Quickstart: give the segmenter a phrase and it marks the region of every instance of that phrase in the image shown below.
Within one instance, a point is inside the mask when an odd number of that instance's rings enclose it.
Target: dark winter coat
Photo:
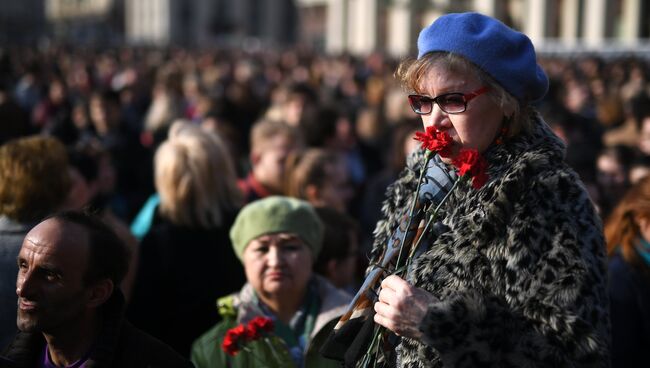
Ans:
[[[128,318],[133,324],[168,344],[184,356],[189,356],[191,344],[206,328],[220,321],[219,315],[215,313],[216,297],[234,292],[240,289],[245,282],[244,270],[233,250],[228,233],[236,214],[236,210],[225,214],[222,226],[207,229],[178,226],[156,214],[152,227],[142,241],[140,248],[138,271],[133,294],[128,311]]]
[[[83,367],[92,368],[114,367],[119,368],[161,368],[192,367],[192,364],[162,342],[134,327],[124,319],[124,309],[125,303],[121,292],[116,292],[102,308],[103,320],[102,327],[97,343]],[[20,331],[3,355],[14,363],[16,367],[29,368],[40,366],[45,342],[42,334],[38,332],[30,333]]]
[[[606,284],[605,250],[600,220],[580,179],[563,161],[564,146],[541,119],[537,118],[531,133],[522,134],[490,148],[485,154],[488,164],[489,181],[477,191],[468,183],[460,184],[442,208],[442,221],[449,229],[431,243],[427,251],[417,258],[407,279],[416,286],[427,290],[441,301],[430,305],[420,328],[425,337],[420,341],[404,338],[398,343],[396,364],[401,367],[604,367],[609,365],[609,317]],[[423,154],[419,152],[389,191],[383,210],[386,218],[378,223],[375,253],[379,251],[398,222],[398,216],[414,191]]]
[[[650,363],[650,325],[650,268],[645,264],[634,265],[625,261],[618,253],[609,261],[609,274],[610,278],[609,289],[611,308],[612,334],[612,368],[624,368],[647,367]]]

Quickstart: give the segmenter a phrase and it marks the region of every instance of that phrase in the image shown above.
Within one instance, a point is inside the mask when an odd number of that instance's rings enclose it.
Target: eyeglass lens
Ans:
[[[409,101],[411,106],[414,111],[419,114],[427,114],[431,113],[434,102],[437,103],[442,110],[447,113],[457,113],[465,111],[466,107],[466,100],[462,93],[448,93],[450,94],[441,95],[433,99],[426,96],[416,95],[409,95]]]

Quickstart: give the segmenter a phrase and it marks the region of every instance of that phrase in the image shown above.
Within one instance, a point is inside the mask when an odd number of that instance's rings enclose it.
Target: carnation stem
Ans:
[[[411,263],[415,252],[419,246],[421,241],[424,237],[424,234],[428,231],[429,227],[433,222],[437,216],[440,209],[457,186],[462,177],[459,177],[453,184],[449,191],[445,195],[443,198],[430,215],[420,237],[416,241],[411,250],[407,259],[405,269],[408,269],[408,267]]]
[[[414,213],[418,199],[419,192],[421,185],[423,177],[428,168],[428,164],[433,155],[433,151],[427,151],[425,158],[425,161],[420,173],[416,189],[409,213],[409,217],[407,226],[402,238],[398,255],[397,261],[395,267],[397,268],[399,267],[402,256],[403,249],[406,241],[406,237],[408,233],[411,226]]]
[[[397,261],[395,265],[395,269],[399,269],[399,267],[406,240],[406,237],[412,224],[414,214],[418,201],[418,197],[423,177],[427,170],[429,162],[435,153],[427,150],[424,164],[421,169],[417,185],[409,213],[407,228],[403,235],[398,253]],[[369,367],[371,356],[374,356],[372,367],[376,367],[377,361],[377,357],[380,344],[382,326],[375,326],[373,337],[369,346],[367,352],[361,362],[360,367],[365,368]],[[412,250],[410,252],[412,255]]]
[[[270,340],[267,337],[263,338],[263,339],[265,343],[269,348],[274,359],[274,361],[279,362],[277,363],[281,362],[281,358],[278,356],[274,346],[273,345]]]
[[[242,351],[243,350],[247,352],[252,356],[254,360],[258,361],[264,367],[266,367],[267,366],[265,361],[263,360],[254,353],[253,350],[247,347],[243,347]]]

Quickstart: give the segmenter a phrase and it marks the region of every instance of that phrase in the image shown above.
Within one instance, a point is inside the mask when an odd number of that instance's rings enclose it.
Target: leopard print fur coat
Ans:
[[[467,182],[458,186],[442,209],[442,222],[449,229],[432,240],[427,250],[416,259],[407,279],[415,286],[427,290],[440,300],[429,308],[420,328],[424,335],[422,341],[404,338],[397,344],[395,365],[403,367],[609,367],[609,315],[606,288],[605,249],[600,220],[579,177],[563,160],[564,145],[537,115],[532,131],[491,147],[484,155],[489,164],[487,183],[477,191]],[[398,216],[415,190],[423,154],[421,150],[410,158],[406,169],[389,189],[383,206],[384,218],[377,224],[373,254],[378,254],[398,222]]]

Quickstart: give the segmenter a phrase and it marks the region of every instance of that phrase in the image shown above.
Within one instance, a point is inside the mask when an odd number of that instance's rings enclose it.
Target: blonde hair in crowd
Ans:
[[[155,175],[155,185],[161,199],[160,210],[162,215],[178,225],[207,228],[222,226],[224,211],[239,208],[243,202],[242,195],[237,185],[234,165],[223,141],[218,135],[186,122],[175,122],[170,129],[168,138],[158,149],[154,157]]]

